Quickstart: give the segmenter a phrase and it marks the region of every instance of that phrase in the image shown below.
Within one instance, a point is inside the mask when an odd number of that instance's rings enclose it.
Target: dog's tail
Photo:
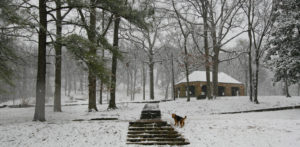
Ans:
[[[182,119],[186,119],[188,117],[186,116]]]

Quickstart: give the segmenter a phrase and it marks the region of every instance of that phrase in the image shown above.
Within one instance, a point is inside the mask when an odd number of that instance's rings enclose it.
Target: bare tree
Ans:
[[[220,61],[219,58],[220,51],[224,51],[225,50],[221,48],[233,39],[245,32],[243,31],[239,32],[234,35],[228,39],[226,41],[225,37],[226,38],[228,34],[232,29],[237,27],[241,20],[240,19],[237,15],[242,5],[241,4],[241,0],[236,0],[232,1],[220,0],[222,1],[208,2],[208,12],[209,16],[208,19],[210,31],[210,35],[212,40],[213,51],[213,55],[212,59],[213,65],[212,70],[213,68],[213,94],[215,98],[218,94],[218,69]],[[218,14],[217,9],[220,8],[219,15],[215,15]]]
[[[175,6],[174,0],[172,0],[172,4],[177,17],[176,19],[177,19],[181,32],[182,35],[184,39],[183,47],[184,49],[184,56],[185,54],[184,61],[185,70],[186,82],[187,80],[186,84],[187,98],[188,103],[190,100],[190,92],[189,87],[190,89],[189,80],[189,68],[188,57],[189,59],[187,48],[187,42],[190,34],[191,34],[189,30],[188,29],[187,24],[185,24],[185,28],[187,29],[182,28],[184,27],[181,21],[181,19],[177,10]]]
[[[160,60],[156,59],[156,57],[162,47],[163,46],[158,46],[159,36],[160,31],[165,27],[166,27],[162,22],[161,18],[157,17],[151,16],[152,21],[152,25],[147,30],[138,28],[134,29],[135,28],[129,28],[132,30],[125,34],[122,34],[122,38],[133,42],[143,47],[140,49],[143,49],[147,56],[147,61],[144,61],[144,63],[147,63],[149,67],[149,79],[150,99],[153,100],[154,98],[154,67],[155,63],[160,62]]]
[[[273,11],[274,11],[272,7],[273,3],[269,1],[266,0],[262,1],[250,0],[246,3],[246,8],[243,9],[247,16],[248,22],[248,27],[249,49],[249,54],[248,52],[249,60],[249,74],[250,86],[249,84],[250,90],[250,101],[252,101],[252,99],[254,103],[259,104],[258,99],[258,84],[260,64],[260,60],[266,50],[263,47],[264,42],[268,39],[273,21],[272,22]],[[252,45],[254,46],[255,52],[255,74],[252,73]],[[254,91],[254,99],[252,97]],[[254,77],[254,81],[252,80],[253,75]],[[252,92],[252,87],[254,88],[253,90]]]
[[[250,0],[247,2],[249,3],[247,12],[248,28],[247,32],[248,30],[249,46],[248,56],[249,76],[249,97],[250,101],[253,101],[253,82],[252,77],[253,79],[252,66],[252,45],[253,43],[252,38],[251,27],[253,23],[253,16],[254,18],[253,14],[251,17],[251,13],[253,13],[254,9],[252,8],[253,2],[254,1]]]
[[[205,39],[205,35],[209,35],[211,42],[211,47],[206,47],[206,53],[202,53],[206,56],[207,72],[207,76],[209,73],[208,65],[212,65],[213,77],[213,95],[215,98],[218,94],[218,68],[220,63],[229,60],[233,59],[233,58],[222,60],[219,59],[220,52],[229,53],[233,53],[236,51],[227,51],[224,47],[226,44],[240,35],[246,31],[241,30],[236,33],[233,31],[235,28],[239,28],[242,20],[239,16],[240,16],[240,9],[242,5],[241,0],[228,1],[224,0],[219,1],[197,0],[189,0],[189,4],[191,4],[192,8],[189,13],[185,12],[184,15],[189,15],[187,14],[193,15],[188,18],[183,16],[180,14],[180,18],[190,24],[195,26],[200,25],[205,25],[202,23],[206,20],[198,21],[200,20],[195,18],[201,18],[201,17],[206,19],[207,24],[204,31],[208,33],[203,35]],[[209,61],[209,53],[207,53],[208,49],[212,49],[211,58],[212,58],[212,62]],[[208,45],[208,43],[205,44]]]
[[[207,17],[208,15],[208,2],[205,0],[201,0],[202,12],[202,16],[204,25],[203,29],[204,29],[203,35],[204,41],[205,57],[205,63],[206,73],[207,89],[207,97],[208,99],[212,99],[211,93],[211,89],[210,72],[210,55],[209,51],[208,36],[208,30],[209,30]]]
[[[193,40],[196,46],[196,47],[200,53],[200,54],[204,55],[205,59],[206,81],[207,83],[207,91],[206,96],[208,99],[212,99],[212,95],[211,94],[212,90],[211,83],[211,76],[210,72],[211,64],[211,57],[210,52],[211,48],[209,46],[209,40],[208,42],[209,37],[209,33],[208,14],[209,2],[206,0],[190,0],[189,3],[194,7],[195,11],[195,13],[202,17],[202,20],[203,24],[195,24],[197,23],[192,24],[193,28],[193,33],[192,34]],[[196,39],[196,36],[200,36],[203,37],[204,51],[204,53],[201,48],[201,47],[198,43],[199,41],[197,37]],[[196,32],[195,27],[198,26],[203,26],[203,35],[202,35],[198,32]]]

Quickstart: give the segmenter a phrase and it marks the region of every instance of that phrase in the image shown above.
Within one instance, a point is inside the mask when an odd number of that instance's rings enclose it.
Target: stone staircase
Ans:
[[[157,104],[146,104],[143,110],[141,115],[141,119],[137,121],[129,123],[129,127],[127,139],[127,144],[148,145],[186,145],[190,143],[185,139],[169,124],[165,121],[161,121],[161,114]]]

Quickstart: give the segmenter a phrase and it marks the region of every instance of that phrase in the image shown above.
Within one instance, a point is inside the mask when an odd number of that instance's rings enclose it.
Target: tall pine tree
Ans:
[[[46,0],[39,0],[39,19],[40,23],[38,37],[38,68],[37,73],[36,92],[36,103],[34,116],[33,120],[36,121],[45,121],[45,92],[46,72],[46,51],[47,23]]]

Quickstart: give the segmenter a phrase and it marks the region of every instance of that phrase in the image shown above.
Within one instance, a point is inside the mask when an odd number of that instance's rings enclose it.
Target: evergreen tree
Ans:
[[[89,75],[89,110],[93,109],[97,110],[96,105],[96,89],[96,75],[100,78],[102,82],[106,82],[109,78],[106,77],[108,72],[102,72],[107,71],[104,66],[104,61],[101,57],[96,54],[97,47],[103,50],[108,49],[112,52],[113,56],[114,64],[118,63],[116,62],[118,57],[120,57],[120,53],[117,49],[117,43],[115,38],[112,46],[105,37],[105,35],[101,35],[95,28],[96,22],[96,16],[94,16],[96,12],[96,8],[99,8],[108,12],[116,16],[120,19],[123,18],[132,24],[144,29],[147,29],[147,25],[144,20],[145,16],[149,13],[147,9],[145,10],[136,10],[132,8],[130,4],[126,0],[125,4],[123,0],[105,0],[101,1],[93,0],[87,5],[84,1],[81,0],[77,1],[73,0],[69,0],[68,5],[72,8],[77,8],[84,27],[88,35],[88,41],[84,38],[77,35],[71,35],[65,39],[65,44],[70,51],[73,52],[78,59],[84,62],[88,69]],[[109,108],[116,108],[115,101],[115,90],[116,89],[112,88],[111,93],[111,98]],[[87,23],[82,8],[90,8],[90,24]],[[114,70],[112,71],[113,76],[117,75],[116,74],[116,66],[111,68]],[[96,38],[100,45],[95,47],[96,40]],[[91,49],[88,53],[84,47],[87,47]],[[115,83],[116,79],[112,79],[112,83]]]
[[[14,85],[13,84],[11,80],[13,74],[13,70],[9,63],[17,58],[14,48],[13,43],[12,37],[10,36],[14,35],[12,33],[13,28],[8,25],[12,24],[18,20],[18,16],[14,10],[16,10],[16,8],[10,6],[12,2],[8,0],[1,0],[0,3],[0,29],[1,27],[0,36],[0,82],[3,82],[10,85]],[[3,92],[3,88],[2,91],[0,86],[0,88],[0,93]]]
[[[4,34],[0,33],[0,82],[3,82],[10,85],[14,85],[13,84],[11,80],[13,74],[13,70],[9,64],[10,62],[16,58],[16,54],[14,50],[12,45],[12,41],[11,39],[4,36],[2,35]],[[2,91],[0,86],[0,88],[0,93],[3,92],[3,88]]]
[[[268,43],[266,47],[268,52],[268,53],[265,59],[265,63],[268,64],[275,73],[274,81],[277,82],[284,79],[286,90],[287,97],[289,96],[287,87],[291,84],[297,83],[300,79],[300,35],[299,37],[300,31],[300,0],[290,0],[288,1],[282,1],[278,3],[276,7],[277,9],[274,16],[274,27],[272,31],[272,36]]]

